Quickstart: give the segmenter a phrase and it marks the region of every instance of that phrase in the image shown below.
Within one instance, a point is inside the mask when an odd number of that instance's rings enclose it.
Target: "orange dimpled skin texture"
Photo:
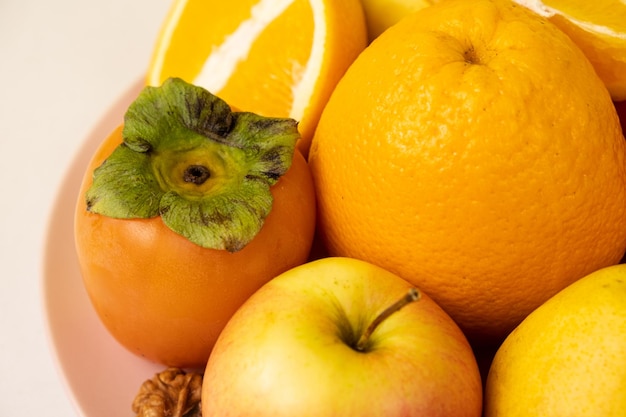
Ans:
[[[331,255],[350,256],[375,263],[411,281],[438,302],[460,325],[474,342],[497,342],[535,308],[566,285],[599,268],[619,261],[626,247],[626,146],[610,96],[581,51],[556,27],[521,6],[509,2],[482,0],[462,1],[450,0],[421,10],[383,33],[359,56],[338,85],[322,115],[313,141],[309,160],[317,190],[320,233]]]
[[[75,216],[75,234],[77,253],[86,290],[95,309],[105,326],[121,344],[138,355],[163,364],[182,367],[203,367],[217,336],[234,311],[262,284],[282,272],[306,261],[310,250],[315,222],[315,206],[313,185],[308,166],[302,155],[296,151],[291,167],[271,189],[274,200],[273,207],[260,232],[244,249],[233,253],[223,250],[206,249],[194,244],[167,228],[160,218],[121,220],[87,212],[84,195],[91,183],[91,174],[121,141],[121,128],[117,128],[103,143],[88,166],[79,195]]]

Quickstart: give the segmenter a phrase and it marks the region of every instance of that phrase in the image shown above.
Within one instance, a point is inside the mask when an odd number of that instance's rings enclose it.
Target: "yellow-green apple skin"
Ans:
[[[575,282],[558,293],[529,315],[505,340],[496,353],[487,378],[485,396],[485,417],[626,417],[626,265],[621,264],[599,270]]]
[[[347,258],[324,258],[297,267],[273,279],[254,294],[232,317],[218,339],[205,369],[202,397],[202,416],[309,417],[339,416],[378,417],[480,417],[482,408],[482,386],[475,357],[464,335],[448,315],[425,294],[418,300],[407,305],[384,320],[371,335],[369,347],[364,351],[354,350],[356,340],[380,312],[405,295],[411,287],[406,281],[391,273],[365,262]]]

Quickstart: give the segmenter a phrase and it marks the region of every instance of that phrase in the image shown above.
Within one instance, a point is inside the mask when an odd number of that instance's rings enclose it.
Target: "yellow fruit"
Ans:
[[[517,2],[548,18],[569,36],[585,53],[608,88],[614,100],[626,100],[626,3],[622,0],[514,0]]]
[[[274,117],[291,117],[298,121],[302,139],[297,147],[307,156],[312,135],[322,110],[336,83],[367,42],[365,21],[360,0],[236,0],[232,1],[202,0],[175,0],[156,43],[147,77],[147,84],[160,85],[166,78],[174,76],[203,87],[224,100],[237,109]]]
[[[564,417],[575,416],[598,417],[622,417],[626,411],[626,265],[617,265],[594,272],[563,290],[532,313],[510,334],[496,354],[486,382],[485,417]]]
[[[431,0],[361,0],[366,20],[368,32],[368,38],[370,42],[380,35],[381,33],[407,15],[414,12],[431,5],[435,1]]]
[[[387,30],[358,57],[337,86],[319,122],[309,158],[318,197],[318,230],[331,255],[352,257],[375,263],[414,283],[430,295],[460,324],[473,341],[502,340],[525,316],[565,286],[595,270],[618,262],[626,249],[626,147],[615,108],[603,84],[579,48],[555,26],[525,8],[505,0],[447,0],[414,13]]]

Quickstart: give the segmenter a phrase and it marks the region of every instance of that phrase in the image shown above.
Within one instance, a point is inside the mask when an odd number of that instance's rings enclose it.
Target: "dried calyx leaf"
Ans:
[[[299,134],[296,121],[288,118],[270,118],[247,112],[233,112],[225,102],[204,89],[177,78],[170,78],[159,87],[146,87],[129,107],[124,118],[123,143],[94,171],[93,184],[86,194],[87,209],[91,212],[114,218],[130,219],[160,216],[169,228],[200,246],[234,252],[240,250],[256,236],[271,209],[273,201],[270,188],[290,168]]]
[[[157,374],[151,379],[144,382],[141,387],[132,404],[132,410],[139,417],[201,417],[201,409],[200,405],[202,386],[202,375],[197,373],[189,372],[176,368],[169,368]]]

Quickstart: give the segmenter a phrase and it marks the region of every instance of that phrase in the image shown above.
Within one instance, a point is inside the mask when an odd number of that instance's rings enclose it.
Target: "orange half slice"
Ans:
[[[298,146],[306,157],[312,136],[322,110],[336,84],[351,63],[366,45],[367,40],[365,20],[360,0],[175,0],[161,30],[147,75],[147,85],[160,85],[165,79],[174,76],[203,87],[222,98],[235,108],[272,117],[290,117],[297,120],[302,138]]]

